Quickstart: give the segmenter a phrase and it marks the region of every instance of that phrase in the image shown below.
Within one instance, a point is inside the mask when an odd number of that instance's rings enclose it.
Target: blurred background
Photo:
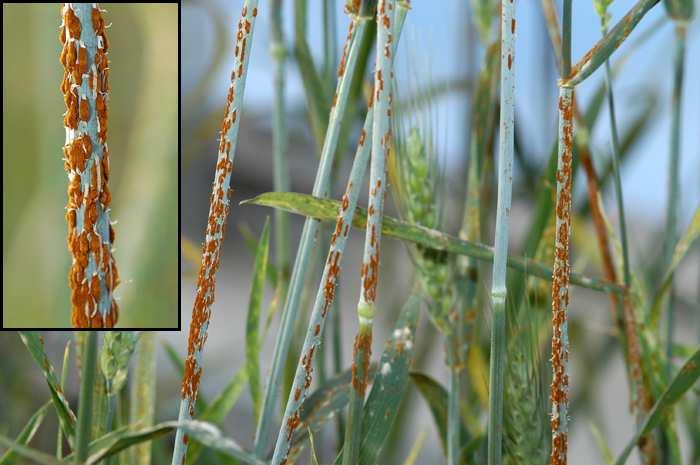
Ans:
[[[120,306],[119,327],[177,328],[178,322],[178,210],[178,140],[177,133],[178,91],[178,4],[99,4],[108,11],[103,15],[108,28],[111,91],[108,106],[108,142],[111,158],[112,221],[116,221],[115,258],[122,282],[115,292]],[[58,30],[61,20],[58,4],[3,5],[3,327],[70,327],[70,305],[67,274],[70,266],[70,255],[66,245],[66,225],[65,214],[67,179],[61,158],[65,135],[61,117],[65,108],[59,86],[62,75]]]

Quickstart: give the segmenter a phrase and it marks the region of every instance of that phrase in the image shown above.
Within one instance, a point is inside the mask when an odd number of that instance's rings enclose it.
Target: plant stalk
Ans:
[[[93,387],[97,371],[97,331],[89,331],[86,335],[82,349],[83,354],[82,359],[82,365],[80,381],[79,404],[77,419],[75,447],[75,464],[82,464],[87,459],[89,450],[91,421],[93,402]]]
[[[382,221],[386,183],[386,161],[391,147],[392,139],[390,119],[393,83],[393,63],[398,33],[395,40],[393,26],[396,19],[394,0],[379,0],[377,10],[377,42],[372,111],[374,115],[371,152],[368,217],[361,273],[361,290],[357,310],[359,325],[353,348],[352,381],[342,461],[343,465],[356,465],[359,456],[361,439],[362,411],[367,383],[367,375],[371,351],[373,320],[374,316],[379,269],[380,245],[382,232]],[[399,3],[400,14],[405,14],[408,5]],[[398,23],[402,24],[403,20],[399,19]]]
[[[238,133],[249,60],[251,52],[255,22],[258,12],[258,0],[245,0],[238,24],[238,32],[236,38],[236,52],[227,101],[225,114],[220,133],[217,162],[202,258],[188,338],[188,350],[181,390],[181,400],[178,421],[189,420],[194,416],[196,399],[202,372],[201,358],[211,315],[211,309],[215,296],[215,276],[219,266],[221,246],[223,241],[232,192],[230,182],[238,137]],[[183,465],[187,446],[187,438],[182,429],[178,428],[173,452],[172,465]]]
[[[322,340],[327,316],[333,308],[342,259],[349,231],[349,226],[354,214],[370,154],[370,144],[364,144],[367,133],[371,135],[373,118],[368,116],[360,135],[360,139],[348,182],[330,241],[329,249],[314,303],[302,349],[282,421],[282,425],[278,434],[272,461],[272,465],[279,465],[287,460],[294,434],[300,423],[300,410],[313,380],[313,361],[314,353],[318,354]]]
[[[556,180],[556,205],[554,257],[552,289],[552,379],[550,387],[552,440],[550,458],[550,465],[566,465],[568,461],[568,446],[569,346],[568,323],[569,285],[570,264],[569,255],[572,219],[572,187],[573,175],[572,171],[574,135],[573,120],[573,88],[564,86],[560,82],[558,107],[559,113],[558,150]],[[564,0],[563,6],[562,35],[562,76],[567,76],[570,72],[571,12],[572,0]]]
[[[137,342],[133,380],[130,386],[130,424],[137,429],[147,428],[153,426],[154,420],[156,392],[156,354],[155,333],[151,331],[142,331]],[[132,450],[131,463],[135,465],[151,465],[152,444],[150,441],[134,446]]]
[[[271,372],[266,388],[263,404],[255,435],[255,454],[259,457],[264,456],[269,439],[271,426],[285,364],[289,350],[302,292],[312,253],[314,240],[320,226],[320,221],[308,217],[304,224],[287,294],[276,341]],[[350,86],[357,67],[359,51],[355,43],[359,43],[361,35],[356,33],[354,19],[350,26],[352,32],[348,36],[350,52],[347,57],[342,56],[338,71],[339,77],[321,152],[321,156],[312,192],[314,196],[324,198],[328,196],[331,177],[331,170],[338,142],[342,119],[350,92]],[[364,20],[358,19],[360,28]]]
[[[508,254],[508,246],[512,188],[512,173],[514,142],[514,107],[515,75],[513,65],[515,54],[515,32],[516,26],[514,1],[509,0],[501,0],[501,85],[498,164],[498,188],[491,298],[492,310],[491,344],[489,378],[489,399],[487,457],[487,465],[500,465],[502,461],[503,417],[503,396],[505,365],[504,361],[506,343],[505,339],[506,303],[506,266]]]
[[[274,94],[273,117],[273,177],[274,189],[281,192],[288,191],[290,186],[288,165],[286,156],[287,146],[286,112],[285,93],[286,60],[287,52],[282,30],[282,0],[273,0],[271,7],[271,36],[270,51],[273,61],[273,80]],[[289,252],[288,215],[284,212],[277,211],[275,215],[275,226],[274,230],[276,263],[277,267],[277,298],[281,301],[285,300],[289,279],[290,263]]]
[[[107,130],[108,62],[107,54],[108,46],[104,22],[96,3],[66,3],[62,9],[63,19],[60,36],[63,47],[60,60],[65,69],[61,86],[67,111],[64,116],[66,139],[64,147],[64,164],[69,180],[66,214],[68,225],[68,247],[72,255],[69,283],[71,288],[71,325],[76,328],[112,328],[118,320],[118,308],[112,292],[119,282],[116,266],[112,252],[114,230],[110,222],[109,157],[106,141]]]

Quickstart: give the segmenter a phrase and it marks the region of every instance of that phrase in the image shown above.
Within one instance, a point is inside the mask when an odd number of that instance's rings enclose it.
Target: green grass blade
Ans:
[[[304,88],[311,127],[316,141],[319,146],[323,146],[328,126],[330,96],[325,93],[326,86],[321,79],[314,61],[306,38],[307,24],[307,0],[294,0],[294,30],[295,34],[294,55],[302,80],[302,84]]]
[[[275,191],[288,191],[290,184],[290,179],[287,156],[287,138],[285,89],[286,79],[286,62],[287,52],[283,29],[283,20],[282,16],[283,6],[283,0],[273,0],[271,4],[271,22],[269,51],[273,61],[273,85],[274,89],[273,118],[273,182]],[[283,300],[287,290],[290,267],[288,223],[287,213],[281,212],[275,212],[274,231],[275,254],[277,275],[281,277],[278,292]]]
[[[86,335],[82,348],[82,364],[80,382],[80,387],[78,416],[76,428],[75,451],[75,463],[79,464],[85,461],[88,456],[90,438],[91,422],[93,410],[93,388],[97,371],[97,331],[89,331]]]
[[[28,445],[35,435],[38,429],[41,425],[46,415],[48,409],[51,405],[53,401],[49,400],[32,415],[12,443],[22,446]],[[17,454],[12,448],[0,457],[0,465],[10,465],[14,463],[14,459]]]
[[[387,236],[421,245],[425,247],[461,255],[466,255],[481,261],[492,262],[494,253],[493,248],[483,244],[459,239],[444,232],[407,223],[385,215],[382,223],[383,233]],[[308,216],[323,221],[333,221],[341,203],[334,200],[317,198],[310,195],[292,192],[288,193],[268,192],[251,199],[242,201],[241,205],[257,205],[283,209],[292,213]],[[517,257],[512,255],[508,257],[507,266],[518,271],[547,280],[552,280],[552,270],[546,266],[526,257]],[[570,276],[571,284],[604,292],[622,293],[622,288],[618,285],[606,281],[572,272]],[[366,225],[366,211],[358,207],[352,223],[353,227],[364,231]]]
[[[65,462],[45,453],[19,444],[4,435],[0,435],[0,445],[9,451],[13,451],[18,455],[26,458],[40,465],[65,465]]]
[[[413,349],[416,328],[420,312],[420,298],[413,293],[404,304],[391,336],[386,342],[371,389],[364,406],[362,430],[362,440],[358,464],[363,465],[375,465],[399,411],[399,406],[408,385],[409,371],[414,353]]]
[[[169,421],[135,431],[124,430],[109,434],[94,443],[86,465],[94,465],[105,459],[125,450],[143,443],[152,441],[169,434],[179,428],[186,432],[190,439],[196,441],[213,450],[224,453],[244,463],[252,465],[259,465],[263,463],[246,452],[232,440],[223,437],[219,429],[210,423],[189,420],[181,422]]]
[[[269,219],[267,219],[256,249],[249,300],[246,327],[246,371],[248,375],[248,382],[252,401],[255,421],[259,418],[262,393],[260,378],[260,367],[259,363],[260,351],[260,321],[261,307],[264,294],[265,279],[268,262],[269,240]]]
[[[64,389],[66,379],[68,375],[69,363],[70,350],[71,340],[69,339],[66,343],[64,353],[61,370],[60,383],[61,389]],[[59,427],[57,431],[56,457],[60,459],[63,454],[63,436],[62,429]]]
[[[59,419],[59,423],[63,433],[71,445],[73,444],[75,432],[76,417],[66,399],[53,369],[44,350],[43,339],[37,332],[19,332],[21,339],[32,357],[42,371],[49,387],[54,405]]]
[[[567,87],[573,87],[580,83],[593,73],[596,69],[602,65],[622,43],[641,20],[647,12],[659,2],[659,0],[639,0],[617,24],[601,39],[572,67],[571,72],[566,74],[561,84]]]
[[[214,423],[221,423],[235,405],[242,391],[248,376],[246,370],[241,370],[233,376],[225,388],[213,399],[208,407],[202,412],[202,420]]]
[[[700,350],[697,350],[684,364],[672,380],[666,389],[658,399],[638,429],[637,433],[633,437],[627,444],[615,462],[615,465],[624,465],[626,462],[632,450],[637,444],[640,438],[648,434],[663,421],[665,413],[675,405],[680,400],[687,390],[693,386],[700,376]]]
[[[653,299],[649,318],[651,327],[657,327],[661,308],[665,294],[671,286],[675,270],[682,261],[694,243],[700,236],[700,208],[698,206],[685,233],[676,244],[671,260],[670,264],[664,275],[658,290]]]
[[[612,465],[614,461],[614,458],[608,444],[606,439],[601,432],[595,425],[594,423],[590,423],[590,429],[603,460],[606,465]]]
[[[138,428],[146,428],[152,426],[154,422],[157,377],[156,372],[156,356],[155,333],[150,331],[143,331],[140,335],[136,349],[133,380],[131,384],[130,411],[130,419],[131,429]],[[135,465],[151,465],[151,443],[147,442],[134,447],[131,463]]]
[[[430,410],[437,429],[438,435],[443,451],[446,451],[447,426],[448,406],[448,396],[447,391],[440,383],[429,376],[418,372],[410,372],[411,380],[427,403]]]

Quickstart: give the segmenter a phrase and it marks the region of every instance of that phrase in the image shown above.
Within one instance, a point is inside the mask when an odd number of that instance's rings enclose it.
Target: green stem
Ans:
[[[151,331],[144,331],[140,333],[136,354],[133,380],[131,384],[130,403],[130,422],[133,428],[141,429],[153,426],[154,420],[156,389],[156,368],[155,333]],[[132,456],[131,463],[135,465],[151,465],[151,441],[136,445],[132,450]]]
[[[680,207],[680,184],[679,180],[681,119],[682,111],[682,96],[684,76],[685,47],[686,37],[686,24],[681,21],[676,21],[676,32],[673,84],[671,134],[669,158],[668,186],[664,250],[664,263],[668,266],[671,262],[678,234],[678,219]],[[673,340],[674,310],[675,302],[673,286],[669,294],[667,318],[666,352],[669,362],[667,366],[667,374],[670,374]]]
[[[63,392],[65,387],[65,383],[68,373],[69,365],[70,343],[70,339],[66,344],[63,359],[60,378],[60,387]],[[56,456],[58,459],[62,459],[63,453],[63,437],[61,428],[59,427],[57,430],[57,441]]]
[[[287,146],[287,133],[285,121],[286,114],[285,93],[285,76],[286,46],[284,41],[282,25],[282,0],[273,0],[271,7],[271,34],[270,53],[273,59],[273,78],[274,94],[273,117],[273,182],[275,191],[289,191],[290,181],[286,154]],[[277,211],[275,215],[275,250],[278,280],[277,285],[278,293],[277,298],[283,301],[286,295],[289,279],[290,260],[289,255],[289,237],[288,216],[285,212]]]
[[[504,364],[505,353],[506,283],[506,267],[508,255],[508,243],[512,188],[512,173],[514,142],[514,105],[515,77],[513,65],[515,54],[515,6],[511,0],[501,0],[501,82],[498,175],[498,189],[491,298],[492,304],[491,349],[490,355],[487,460],[488,465],[500,465],[502,461]]]
[[[93,395],[93,387],[97,371],[97,331],[89,331],[86,335],[82,349],[83,354],[82,359],[79,405],[77,420],[75,448],[75,464],[82,464],[87,459],[89,450]]]

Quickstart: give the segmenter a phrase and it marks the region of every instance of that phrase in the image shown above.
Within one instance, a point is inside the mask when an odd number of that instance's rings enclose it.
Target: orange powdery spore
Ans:
[[[112,328],[118,321],[118,307],[111,294],[120,282],[111,249],[114,242],[114,232],[112,226],[108,225],[109,234],[104,237],[100,234],[104,225],[98,226],[100,215],[108,215],[111,202],[111,195],[107,184],[109,175],[109,154],[106,144],[106,95],[107,83],[106,70],[108,62],[100,44],[106,43],[103,26],[95,32],[99,39],[96,56],[101,57],[101,63],[91,68],[88,51],[81,39],[81,32],[89,29],[90,25],[82,24],[71,4],[65,4],[62,9],[63,21],[58,40],[64,45],[59,59],[65,70],[60,86],[66,106],[64,122],[67,132],[67,141],[63,148],[64,166],[69,178],[67,193],[66,219],[68,227],[67,246],[72,255],[72,262],[68,277],[71,294],[71,322],[75,328]],[[98,138],[92,139],[88,132],[89,125],[94,123],[95,116],[98,121]],[[101,103],[93,114],[90,105],[90,97]],[[98,8],[92,8],[93,25],[95,17],[102,18]],[[84,78],[90,71],[87,92],[82,86]],[[103,83],[99,89],[95,89],[95,81]]]
[[[180,392],[182,400],[187,403],[187,410],[191,418],[195,413],[195,404],[202,373],[202,368],[199,358],[207,338],[207,330],[211,316],[211,307],[214,302],[217,272],[219,267],[221,246],[226,230],[226,221],[230,208],[230,201],[233,191],[228,185],[233,168],[232,142],[228,135],[236,122],[238,108],[233,108],[236,94],[236,86],[242,76],[246,50],[253,26],[246,7],[244,7],[238,25],[235,47],[235,63],[231,76],[231,83],[227,94],[225,113],[220,129],[217,161],[204,242],[202,246],[202,261],[199,272],[188,338],[188,353],[185,363],[185,370]],[[257,8],[252,11],[253,18],[257,15]]]
[[[337,72],[337,75],[340,79],[344,75],[350,46],[352,39],[354,30],[355,22],[351,21],[349,25],[347,34]]]
[[[559,116],[561,120],[560,155],[556,174],[557,188],[555,245],[555,257],[553,269],[552,292],[552,364],[553,376],[550,388],[550,399],[552,406],[551,428],[552,432],[552,449],[550,457],[550,465],[563,465],[567,463],[568,433],[566,414],[568,406],[569,379],[567,369],[569,355],[568,348],[567,311],[569,300],[569,277],[570,273],[569,256],[569,242],[571,231],[571,205],[573,142],[573,113],[572,98],[573,90],[563,88],[559,101]]]

